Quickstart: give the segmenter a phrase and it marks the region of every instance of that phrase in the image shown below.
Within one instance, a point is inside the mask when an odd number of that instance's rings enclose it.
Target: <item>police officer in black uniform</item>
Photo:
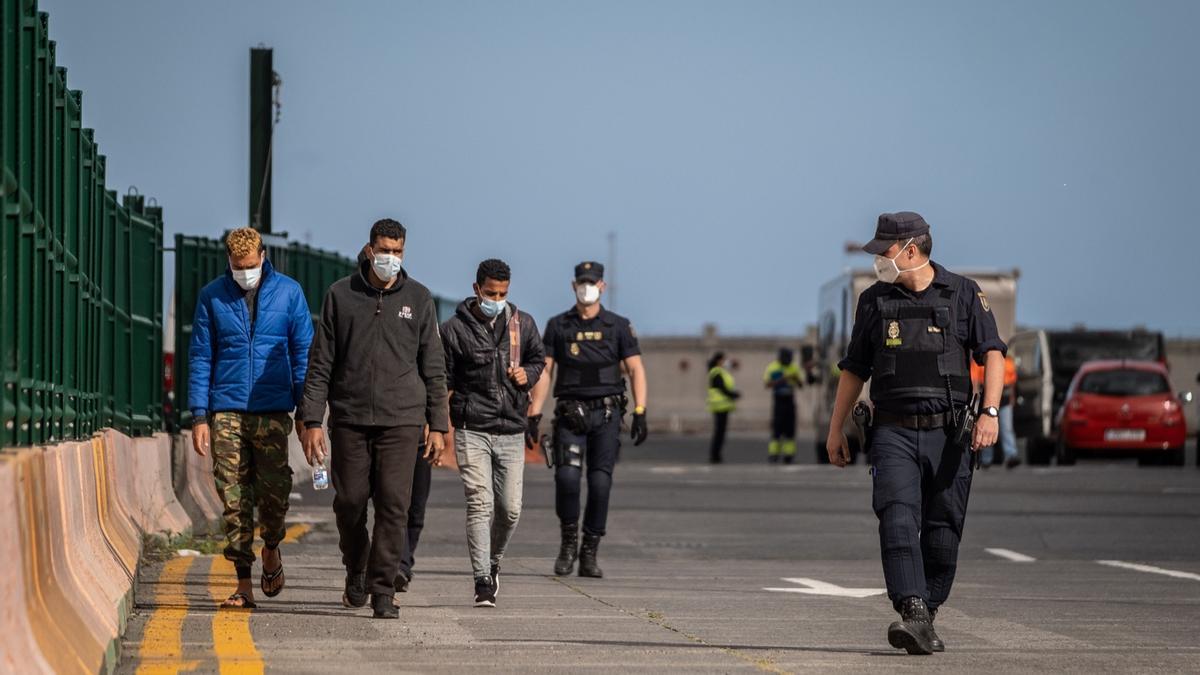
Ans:
[[[889,644],[915,655],[945,650],[933,627],[937,611],[947,598],[954,580],[972,475],[973,453],[996,442],[998,431],[998,408],[1003,388],[1005,345],[1000,339],[986,297],[976,282],[952,273],[928,259],[933,246],[928,224],[915,212],[880,215],[875,236],[863,249],[875,256],[875,271],[880,280],[861,295],[839,385],[826,446],[831,463],[844,468],[851,460],[843,425],[866,380],[871,379],[870,396],[874,409],[870,448],[873,465],[873,508],[878,518],[882,560],[889,597],[902,619],[888,627]],[[971,388],[968,358],[986,366],[982,409],[971,415],[968,404]],[[975,421],[973,431],[959,432],[964,425],[964,417]]]
[[[594,261],[577,264],[573,286],[577,300],[574,308],[549,320],[543,335],[546,353],[546,373],[554,373],[555,415],[551,443],[556,485],[556,510],[561,526],[561,547],[554,569],[556,575],[570,575],[578,558],[580,576],[599,578],[603,576],[596,559],[600,538],[605,535],[612,474],[619,454],[621,422],[628,402],[622,369],[629,373],[634,401],[631,434],[635,447],[647,439],[646,411],[647,393],[646,378],[636,334],[629,320],[603,308],[599,301],[605,289],[603,265]],[[542,377],[533,390],[529,411],[528,446],[537,438],[542,409],[548,396],[550,377]],[[583,543],[578,544],[581,480],[584,469],[587,473],[588,495],[583,521]]]

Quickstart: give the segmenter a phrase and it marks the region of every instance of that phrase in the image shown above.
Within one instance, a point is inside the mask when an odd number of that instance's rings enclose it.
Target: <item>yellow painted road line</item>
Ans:
[[[182,626],[188,610],[188,600],[184,592],[187,575],[195,558],[189,557],[176,557],[167,562],[158,578],[154,601],[157,606],[146,625],[139,651],[139,664],[136,675],[164,675],[190,671],[198,665],[198,661],[183,661],[182,636]]]
[[[311,525],[306,523],[300,523],[288,526],[285,532],[285,536],[281,543],[297,543],[300,539],[311,531]],[[256,554],[260,553],[263,546],[259,537],[261,537],[261,528],[256,528],[256,539],[255,550]]]
[[[214,651],[218,659],[221,675],[239,675],[262,674],[264,670],[262,658],[255,645],[250,630],[251,610],[229,609],[218,609],[213,616],[212,633]],[[213,557],[209,575],[209,589],[212,599],[219,604],[225,600],[231,588],[236,587],[236,575],[232,562],[220,557]]]
[[[282,543],[297,543],[301,537],[305,536],[311,529],[311,525],[306,523],[302,523],[289,526],[286,531],[285,537]]]
[[[218,610],[213,617],[212,631],[214,651],[218,659],[221,675],[245,675],[260,674],[264,672],[263,659],[254,642],[250,626],[251,610]],[[236,573],[231,562],[219,557],[213,557],[209,575],[209,589],[211,598],[218,604],[225,600],[230,589],[236,586]],[[295,524],[288,527],[282,543],[295,543],[312,529],[309,524]],[[256,553],[261,553],[262,544],[255,546]]]

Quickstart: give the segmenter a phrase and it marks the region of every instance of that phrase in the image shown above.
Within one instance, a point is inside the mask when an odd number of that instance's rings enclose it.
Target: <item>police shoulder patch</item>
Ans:
[[[982,307],[985,312],[990,312],[990,306],[987,298],[984,292],[980,291],[977,295],[980,301]]]

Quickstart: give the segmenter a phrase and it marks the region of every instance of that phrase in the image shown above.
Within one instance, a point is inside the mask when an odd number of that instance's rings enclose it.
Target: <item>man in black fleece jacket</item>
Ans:
[[[376,618],[397,618],[393,590],[405,541],[415,463],[425,427],[428,458],[439,457],[445,446],[444,434],[448,431],[445,365],[433,297],[423,285],[409,278],[401,265],[406,237],[405,227],[392,219],[376,221],[370,233],[370,260],[361,261],[358,272],[335,283],[325,295],[321,319],[312,344],[300,416],[305,421],[304,450],[310,465],[326,455],[325,434],[321,427],[327,402],[330,410],[331,476],[336,493],[334,507],[346,576],[344,605],[362,608],[369,593]],[[367,534],[367,499],[373,500],[375,516],[373,534]]]

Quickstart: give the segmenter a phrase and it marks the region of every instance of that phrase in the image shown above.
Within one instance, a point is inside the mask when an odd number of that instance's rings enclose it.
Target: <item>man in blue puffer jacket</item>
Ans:
[[[221,606],[235,608],[255,608],[251,575],[253,561],[254,509],[257,505],[264,544],[261,589],[269,598],[280,594],[285,582],[278,546],[285,534],[285,520],[293,475],[288,463],[288,438],[292,428],[291,414],[302,397],[313,330],[311,315],[303,291],[296,281],[274,270],[267,258],[260,234],[251,228],[231,231],[225,241],[230,264],[226,272],[201,290],[194,318],[189,357],[189,403],[193,417],[193,447],[203,457],[212,443],[215,480],[224,505],[225,557],[235,565],[239,587]]]

